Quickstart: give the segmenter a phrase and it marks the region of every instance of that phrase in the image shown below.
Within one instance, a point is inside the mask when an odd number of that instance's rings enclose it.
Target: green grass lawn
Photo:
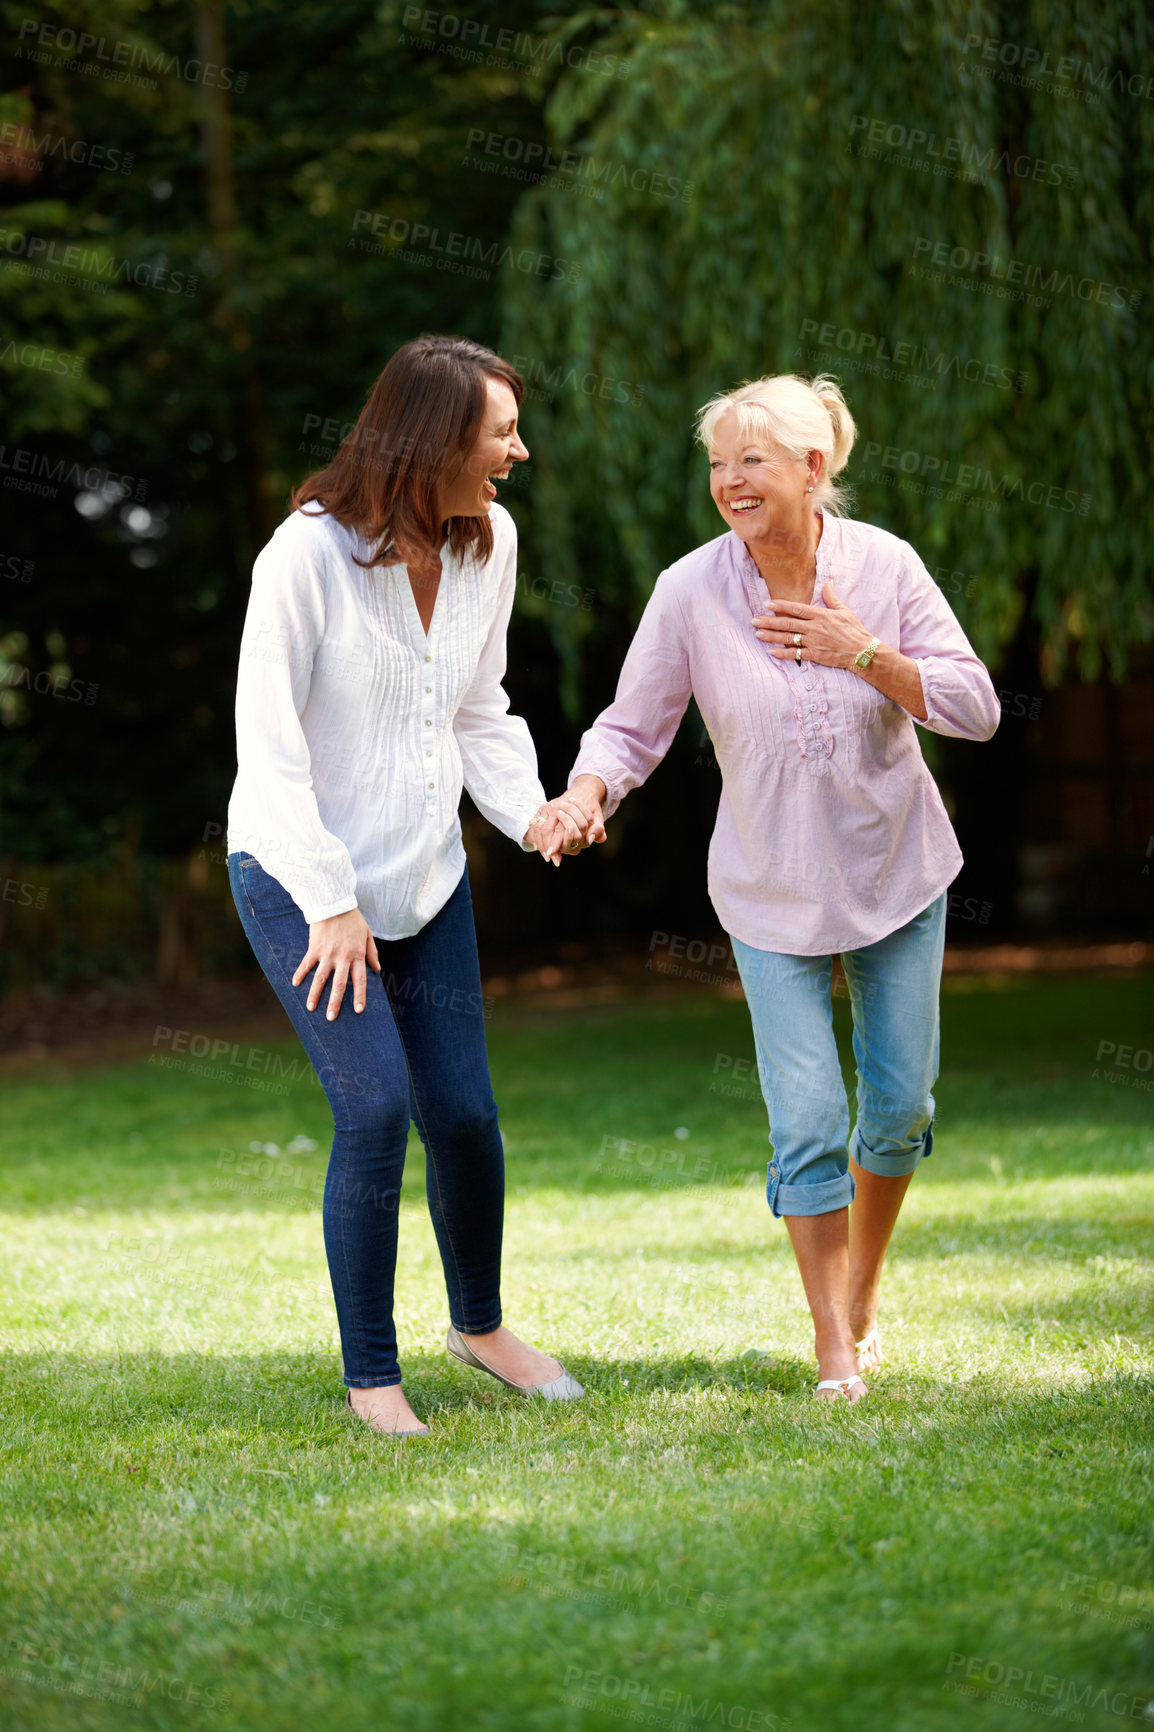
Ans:
[[[590,1393],[575,1407],[533,1407],[445,1356],[445,1302],[414,1138],[403,1201],[397,1312],[407,1391],[434,1436],[391,1443],[345,1421],[336,1327],[323,1256],[319,1207],[330,1117],[319,1087],[270,1079],[244,1040],[216,1078],[148,1064],[150,1049],[107,1069],[43,1065],[32,1082],[5,1080],[0,1205],[4,1211],[1,1725],[15,1730],[205,1726],[341,1732],[372,1728],[594,1729],[624,1723],[759,1730],[1026,1728],[1056,1709],[1065,1723],[1104,1728],[1154,1719],[1154,1429],[1151,1410],[1154,1097],[1135,1068],[1093,1074],[1101,1040],[1150,1049],[1149,983],[1124,979],[959,981],[946,993],[935,1151],[913,1185],[891,1257],[882,1317],[891,1361],[862,1407],[829,1410],[814,1403],[810,1325],[784,1231],[765,1207],[766,1134],[744,1005],[714,998],[531,1015],[500,1006],[489,1039],[509,1163],[504,1305],[509,1325],[560,1355]]]

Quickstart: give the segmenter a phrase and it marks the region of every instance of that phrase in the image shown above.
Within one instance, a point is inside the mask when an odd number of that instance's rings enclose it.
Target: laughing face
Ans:
[[[513,463],[525,461],[529,455],[517,432],[518,408],[513,390],[503,381],[489,376],[486,380],[486,399],[482,425],[473,449],[453,478],[443,483],[438,492],[438,507],[442,523],[453,517],[486,516],[498,492],[493,480],[507,477]]]
[[[724,520],[744,542],[775,543],[784,534],[795,532],[803,520],[807,489],[820,473],[822,461],[819,452],[797,459],[768,435],[742,436],[735,413],[728,413],[719,420],[709,450],[711,494]]]

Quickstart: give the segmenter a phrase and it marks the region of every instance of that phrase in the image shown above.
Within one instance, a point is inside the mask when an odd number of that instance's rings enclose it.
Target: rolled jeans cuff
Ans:
[[[461,1335],[481,1336],[496,1332],[502,1325],[502,1317],[499,1310],[496,1315],[496,1321],[475,1324],[457,1321],[451,1305],[450,1308],[450,1321],[454,1329]]]
[[[767,1183],[767,1201],[774,1217],[808,1217],[836,1211],[851,1204],[855,1193],[854,1179],[849,1172],[832,1179],[811,1184],[783,1184],[776,1161],[769,1164]]]
[[[859,1127],[855,1125],[848,1142],[849,1153],[855,1163],[862,1169],[883,1177],[900,1177],[913,1173],[923,1160],[931,1154],[933,1143],[933,1123],[916,1142],[894,1152],[880,1153],[873,1151],[862,1138]]]

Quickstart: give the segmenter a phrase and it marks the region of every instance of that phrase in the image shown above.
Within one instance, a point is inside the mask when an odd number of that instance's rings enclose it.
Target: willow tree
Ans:
[[[1154,175],[1154,25],[1140,4],[957,5],[957,0],[830,0],[816,9],[770,1],[753,6],[659,4],[656,12],[615,16],[598,46],[622,59],[625,75],[605,80],[569,73],[550,99],[552,171],[522,202],[518,239],[580,267],[565,281],[514,281],[507,303],[506,352],[529,358],[542,401],[530,404],[539,536],[560,575],[637,614],[660,567],[720,529],[690,432],[695,408],[715,391],[768,371],[834,372],[860,424],[850,471],[860,515],[911,540],[932,568],[982,653],[996,665],[1016,636],[1050,684],[1069,671],[1121,678],[1130,652],[1154,633],[1150,588],[1151,219]],[[569,666],[572,704],[586,616],[558,611],[554,634]]]

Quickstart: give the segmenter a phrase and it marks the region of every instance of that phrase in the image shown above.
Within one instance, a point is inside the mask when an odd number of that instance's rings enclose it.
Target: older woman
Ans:
[[[577,832],[571,822],[537,818],[543,797],[527,726],[509,713],[504,687],[505,637],[516,585],[516,531],[491,482],[529,455],[519,436],[520,375],[496,354],[463,338],[425,337],[406,345],[389,360],[347,442],[330,465],[298,489],[292,512],[257,558],[241,650],[237,695],[238,772],[228,819],[229,875],[242,924],[320,1079],[334,1114],[334,1136],[323,1201],[324,1236],[342,1344],[348,1408],[375,1429],[398,1436],[426,1431],[402,1391],[392,1307],[400,1190],[410,1118],[425,1144],[427,1196],[449,1295],[448,1351],[511,1388],[556,1401],[584,1393],[560,1365],[503,1327],[500,1292],[504,1157],[487,1065],[477,953],[458,807],[463,783],[482,812],[518,845],[547,854]]]
[[[990,678],[913,547],[884,530],[842,517],[835,479],[847,463],[856,429],[836,383],[778,375],[714,398],[700,413],[699,439],[708,452],[711,492],[727,531],[660,574],[622,669],[616,698],[584,735],[567,794],[551,804],[559,823],[571,818],[583,831],[567,852],[603,838],[602,819],[661,762],[692,694],[712,738],[724,785],[709,854],[709,894],[731,941],[751,1014],[772,1147],[766,1194],[773,1214],[786,1220],[814,1322],[821,1398],[857,1402],[868,1392],[860,1373],[882,1363],[877,1317],[882,1262],[911,1176],[931,1150],[946,891],[963,863],[958,844],[916,738],[914,723],[953,737],[988,740],[1001,713]],[[851,998],[858,1080],[856,1122],[851,1130],[832,1024],[831,983],[833,955],[841,955]]]

